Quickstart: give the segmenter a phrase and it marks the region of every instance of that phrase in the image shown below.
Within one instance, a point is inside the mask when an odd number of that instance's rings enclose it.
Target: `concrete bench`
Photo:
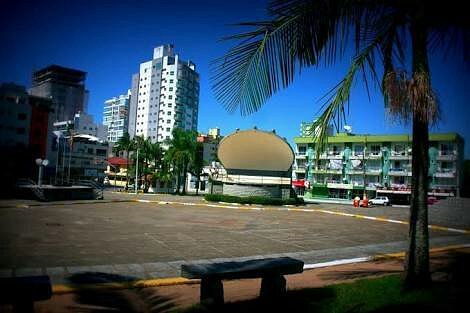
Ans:
[[[0,304],[13,305],[13,312],[34,312],[34,302],[44,300],[50,299],[52,295],[52,288],[49,276],[43,275],[41,276],[17,277],[0,278]]]
[[[186,278],[193,279],[201,279],[201,284],[200,297],[201,303],[208,305],[222,305],[224,302],[224,297],[222,280],[257,278],[262,278],[260,294],[260,298],[275,299],[286,292],[286,281],[283,275],[298,273],[302,273],[304,263],[302,261],[287,257],[276,258],[257,259],[239,262],[208,263],[198,264],[185,264],[181,266],[181,275]]]

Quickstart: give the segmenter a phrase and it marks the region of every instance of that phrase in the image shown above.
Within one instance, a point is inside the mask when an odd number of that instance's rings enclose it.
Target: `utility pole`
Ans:
[[[137,186],[138,180],[137,182],[138,176],[138,172],[139,156],[139,149],[137,149],[136,167],[135,178],[135,192],[137,195]]]

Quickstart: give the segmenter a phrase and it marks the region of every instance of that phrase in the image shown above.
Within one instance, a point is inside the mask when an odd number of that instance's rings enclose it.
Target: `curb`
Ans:
[[[123,282],[105,283],[87,284],[79,285],[75,285],[57,284],[52,286],[52,290],[53,294],[63,294],[72,293],[80,291],[101,290],[114,290],[127,289],[144,288],[166,286],[182,285],[195,284],[199,284],[201,280],[192,280],[181,277],[175,277],[173,278],[166,278],[156,279],[140,280]]]
[[[76,285],[57,284],[52,286],[52,293],[58,295],[72,293],[80,291],[99,290],[117,290],[124,289],[145,288],[166,286],[185,285],[200,284],[200,279],[188,279],[181,277],[173,277],[171,278],[165,278],[131,281],[123,282]],[[406,252],[403,251],[399,252],[379,255],[337,260],[326,262],[311,264],[304,264],[304,270],[308,270],[327,267],[359,263],[397,259],[404,258]],[[460,245],[456,245],[434,248],[429,250],[430,254],[447,251],[451,251],[466,248],[470,248],[470,244],[464,244]]]

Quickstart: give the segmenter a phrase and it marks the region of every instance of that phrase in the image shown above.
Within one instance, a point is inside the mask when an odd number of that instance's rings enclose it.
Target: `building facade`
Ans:
[[[51,127],[49,124],[49,118],[52,108],[52,102],[50,99],[28,95],[25,86],[10,84],[0,84],[0,149],[2,153],[0,155],[0,162],[3,166],[2,179],[0,184],[2,192],[7,190],[15,183],[18,178],[36,177],[37,167],[35,163],[36,158],[46,158],[46,150],[47,134]]]
[[[197,138],[197,142],[200,142],[202,146],[202,157],[205,164],[207,165],[214,161],[217,161],[217,152],[218,146],[220,142],[223,137],[220,134],[220,128],[210,128],[207,135],[205,134],[199,134]]]
[[[32,86],[29,94],[42,97],[51,98],[53,102],[54,116],[54,121],[58,121],[71,120],[77,112],[87,112],[88,92],[85,87],[86,72],[56,65],[51,65],[32,73]]]
[[[131,97],[129,113],[129,124],[128,129],[131,137],[142,136],[149,139],[153,142],[162,142],[171,137],[172,130],[177,127],[187,130],[196,130],[197,126],[199,99],[199,75],[196,71],[195,64],[189,61],[184,61],[180,59],[178,54],[174,53],[173,45],[164,45],[154,49],[153,59],[147,62],[141,63],[139,73],[133,75],[132,80]]]
[[[54,123],[54,130],[62,131],[66,131],[70,130],[73,134],[84,134],[96,137],[102,141],[107,141],[107,126],[94,122],[93,116],[85,113],[78,113],[74,115],[73,120],[69,120],[57,122]]]
[[[302,136],[294,138],[296,154],[294,169],[295,175],[294,186],[299,193],[305,192],[305,197],[351,199],[356,195],[362,196],[365,191],[370,198],[379,195],[386,195],[392,198],[395,203],[402,202],[408,202],[411,193],[412,157],[412,135],[361,135],[344,132],[328,137],[327,150],[321,154],[317,161],[314,140],[311,136]],[[463,148],[464,144],[462,137],[455,133],[430,134],[430,142],[429,155],[430,159],[429,170],[430,180],[429,191],[431,195],[443,197],[450,196],[458,196],[462,185]]]
[[[123,136],[125,132],[128,132],[129,120],[129,108],[131,96],[131,92],[132,91],[128,90],[127,94],[118,96],[105,101],[104,105],[103,116],[103,123],[107,128],[107,141],[111,143],[115,143]]]

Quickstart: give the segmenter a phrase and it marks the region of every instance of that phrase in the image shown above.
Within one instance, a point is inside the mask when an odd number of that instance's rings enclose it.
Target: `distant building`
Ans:
[[[0,85],[0,149],[2,153],[0,155],[0,162],[3,166],[2,177],[2,182],[14,182],[16,178],[25,177],[31,177],[35,176],[36,170],[35,159],[40,158],[44,159],[46,156],[46,151],[47,133],[51,128],[49,124],[49,117],[52,110],[52,103],[50,99],[28,95],[24,86],[9,83]]]
[[[107,141],[107,127],[99,123],[94,122],[93,116],[85,113],[78,113],[74,115],[72,120],[56,122],[53,124],[55,130],[65,131],[69,130],[76,134],[85,134],[93,136],[97,138],[102,141]]]
[[[197,138],[197,142],[201,142],[203,146],[203,159],[205,164],[208,165],[213,161],[217,161],[217,151],[220,140],[223,138],[220,134],[220,128],[210,128],[207,135],[203,134],[199,134]]]
[[[103,116],[103,123],[107,128],[107,141],[111,143],[115,143],[123,136],[125,132],[128,132],[129,118],[129,107],[131,95],[131,91],[129,90],[126,95],[122,95],[115,97],[105,101],[104,105]]]
[[[140,71],[132,77],[131,97],[129,113],[129,133],[131,137],[142,136],[149,139],[153,142],[161,142],[171,137],[172,130],[177,127],[187,130],[196,130],[197,126],[199,99],[199,75],[196,71],[195,64],[189,61],[184,61],[180,59],[178,54],[174,53],[173,45],[164,45],[155,48],[152,60],[140,64]]]
[[[327,150],[321,154],[317,163],[316,158],[316,147],[312,136],[294,137],[296,157],[294,168],[295,176],[293,184],[299,194],[306,192],[305,197],[351,199],[366,192],[369,198],[378,195],[388,196],[394,203],[409,203],[409,197],[411,193],[412,157],[412,135],[369,135],[353,134],[350,128],[348,132],[341,132],[334,135],[328,136]],[[430,178],[429,193],[437,197],[458,196],[462,185],[462,172],[464,140],[456,133],[438,134],[429,135],[430,146],[429,151],[430,162],[429,171]]]
[[[85,87],[86,72],[57,65],[51,65],[33,72],[32,79],[32,86],[29,91],[31,95],[48,98],[52,100],[52,105],[53,113],[49,117],[49,123],[51,129],[54,122],[69,121],[74,119],[76,113],[82,112],[86,112],[88,100],[88,92]],[[46,174],[50,174],[51,170],[55,165],[57,150],[56,136],[50,130],[47,135],[46,156],[51,162],[47,168]]]
[[[53,102],[54,116],[54,121],[72,120],[76,113],[87,111],[88,93],[84,84],[86,77],[86,72],[56,65],[51,65],[33,72],[32,79],[32,86],[29,94],[42,97],[51,98]]]
[[[68,171],[68,166],[70,166],[70,178],[74,180],[80,179],[95,180],[102,182],[105,175],[104,173],[107,167],[107,159],[108,143],[100,140],[96,137],[84,134],[83,134],[73,136],[72,146],[72,150],[70,155],[70,143],[69,138],[65,144],[65,151],[63,161],[58,164],[64,164],[62,171],[63,174],[66,178],[68,174],[63,171]]]

